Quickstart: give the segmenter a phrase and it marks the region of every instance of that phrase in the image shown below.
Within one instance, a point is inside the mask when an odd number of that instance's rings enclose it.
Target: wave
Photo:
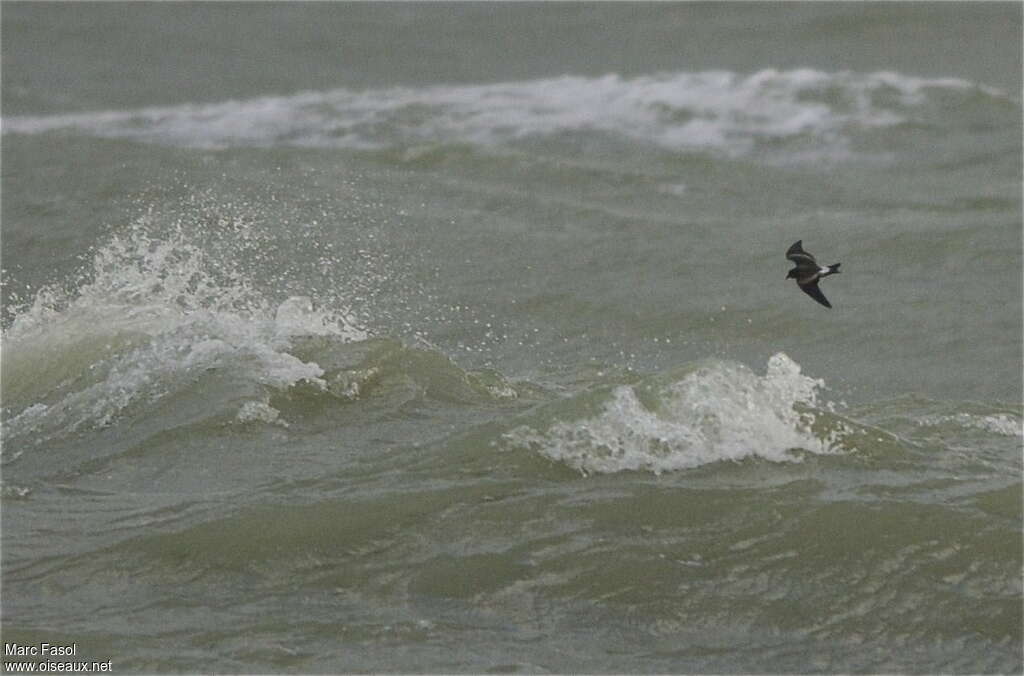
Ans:
[[[310,297],[294,296],[281,300],[262,290],[257,277],[268,233],[246,217],[216,217],[201,210],[190,223],[176,220],[170,228],[159,215],[145,214],[96,249],[81,275],[64,285],[54,284],[38,290],[27,303],[9,310],[13,316],[4,331],[4,449],[20,449],[85,430],[108,427],[129,413],[158,408],[173,396],[202,403],[190,407],[198,419],[225,410],[238,410],[241,419],[274,416],[267,408],[268,393],[304,382],[324,389],[323,367],[291,354],[291,343],[299,337],[328,336],[343,344],[367,339],[370,334],[352,307],[336,297],[316,306]]]
[[[587,475],[639,471],[657,474],[725,462],[760,461],[772,463],[799,463],[815,456],[829,456],[863,468],[917,467],[916,476],[922,477],[938,467],[961,463],[975,472],[981,468],[997,477],[1020,475],[1020,440],[1024,431],[1021,404],[939,401],[906,396],[875,400],[854,406],[824,398],[825,381],[804,374],[800,365],[781,351],[769,358],[763,376],[741,363],[725,359],[711,359],[642,378],[638,382],[601,385],[539,407],[524,418],[508,424],[497,443],[506,449],[526,450]]]
[[[913,446],[976,450],[980,438],[991,453],[970,456],[993,467],[1005,467],[1004,454],[1020,446],[1021,407],[918,400],[879,401],[841,417],[822,396],[824,381],[803,374],[799,364],[782,352],[772,356],[763,375],[736,361],[710,360],[634,380],[594,383],[563,399],[535,383],[514,380],[497,371],[464,369],[416,332],[412,345],[373,327],[374,295],[337,276],[311,284],[307,276],[292,284],[270,252],[281,250],[279,221],[268,229],[258,219],[201,205],[191,216],[148,212],[98,246],[79,278],[43,288],[14,310],[3,332],[3,460],[8,463],[30,449],[81,434],[114,429],[128,446],[167,430],[207,424],[288,427],[297,422],[338,426],[337,417],[323,416],[311,423],[318,411],[365,401],[388,414],[422,401],[485,411],[465,418],[497,423],[486,430],[481,445],[523,449],[588,474],[637,470],[657,473],[754,458],[775,463],[799,462],[811,455],[845,454],[855,449],[867,457]],[[289,245],[287,255],[335,274],[352,256],[321,251],[313,258]],[[375,270],[371,286],[388,276],[372,256]]]
[[[893,127],[928,115],[928,111],[957,108],[950,95],[967,104],[978,97],[1002,104],[1009,99],[1001,90],[955,78],[919,78],[891,72],[862,73],[767,69],[747,75],[729,71],[677,72],[627,78],[613,74],[595,78],[568,76],[520,82],[304,92],[292,95],[132,110],[4,118],[3,133],[34,134],[65,130],[99,136],[198,148],[259,147],[283,145],[372,150],[402,148],[414,153],[436,144],[467,144],[490,148],[575,134],[600,134],[673,152],[711,152],[737,157],[791,143],[794,157],[842,157],[851,154],[851,139],[860,131]]]
[[[85,434],[117,430],[133,446],[156,434],[203,425],[268,425],[286,428],[298,421],[308,424],[320,409],[370,401],[391,412],[411,402],[426,400],[462,407],[539,407],[528,425],[502,425],[505,443],[527,447],[588,473],[642,468],[657,472],[755,456],[777,461],[798,459],[797,447],[815,453],[831,453],[835,439],[813,432],[819,381],[800,374],[800,366],[781,353],[771,359],[765,377],[733,362],[712,362],[654,376],[639,385],[590,390],[555,405],[542,386],[513,381],[496,371],[463,369],[436,347],[409,345],[369,329],[363,310],[350,306],[339,279],[337,296],[278,295],[273,290],[290,286],[266,275],[269,234],[255,220],[200,208],[190,221],[148,212],[98,246],[79,278],[41,289],[15,311],[4,333],[4,462],[9,462],[30,449]],[[323,424],[338,424],[328,415]]]
[[[416,325],[389,337],[387,310],[375,307],[375,284],[402,292],[401,273],[381,268],[382,257],[359,248],[369,262],[354,262],[350,250],[333,250],[319,238],[309,238],[317,256],[307,256],[297,241],[281,247],[278,219],[258,219],[216,202],[148,212],[98,245],[79,274],[65,282],[42,287],[23,304],[5,308],[10,316],[3,333],[3,461],[9,463],[33,448],[108,432],[123,447],[134,448],[156,435],[189,428],[203,435],[226,425],[291,427],[296,420],[307,424],[321,410],[375,399],[392,412],[411,401],[428,400],[476,406],[515,401],[524,390],[493,370],[464,370],[426,340]],[[295,259],[296,271],[283,268],[274,251]],[[284,290],[304,289],[311,295],[284,295]],[[324,279],[309,275],[308,266],[329,275]]]
[[[954,414],[942,415],[927,415],[920,418],[917,422],[922,428],[932,428],[940,432],[944,429],[951,428],[961,433],[965,430],[980,430],[987,433],[1002,436],[1019,438],[1024,436],[1024,431],[1021,420],[1008,413],[986,414],[959,412]]]
[[[622,385],[570,399],[541,416],[541,420],[521,425],[504,434],[504,441],[512,447],[526,448],[587,474],[640,470],[657,473],[693,468],[712,463],[757,458],[774,462],[798,462],[804,453],[829,454],[841,452],[843,435],[853,430],[838,418],[826,419],[827,410],[818,403],[818,391],[825,383],[802,374],[800,366],[782,352],[770,357],[765,375],[761,377],[743,364],[715,359],[686,369],[684,373],[663,374],[634,385]]]

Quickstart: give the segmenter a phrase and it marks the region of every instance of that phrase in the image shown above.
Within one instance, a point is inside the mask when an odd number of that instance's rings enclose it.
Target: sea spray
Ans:
[[[656,473],[691,468],[719,461],[758,458],[775,462],[800,461],[799,449],[816,454],[837,453],[842,424],[820,437],[813,429],[822,381],[802,374],[800,366],[782,352],[771,356],[764,376],[759,376],[741,363],[713,360],[700,365],[681,376],[659,376],[636,385],[619,385],[608,393],[598,415],[572,421],[560,413],[557,420],[539,430],[527,423],[506,433],[505,440],[513,446],[529,448],[585,473],[607,473],[628,470],[644,470]]]
[[[5,454],[9,460],[24,447],[79,431],[106,427],[133,408],[148,406],[175,392],[195,386],[215,370],[230,373],[236,384],[226,387],[229,408],[240,408],[240,420],[250,420],[258,407],[262,419],[276,419],[264,400],[266,389],[283,391],[301,381],[323,388],[322,367],[292,355],[291,342],[298,336],[323,335],[344,343],[366,339],[369,335],[343,298],[294,296],[278,300],[270,290],[276,281],[285,289],[299,282],[286,278],[291,271],[269,259],[274,234],[257,215],[235,205],[200,201],[164,212],[152,207],[97,246],[78,276],[62,284],[52,284],[37,291],[29,302],[14,310],[4,334],[4,380]],[[264,270],[275,271],[269,281]]]

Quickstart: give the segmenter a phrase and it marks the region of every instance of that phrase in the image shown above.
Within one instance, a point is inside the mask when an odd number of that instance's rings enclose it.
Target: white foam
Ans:
[[[238,411],[236,418],[239,422],[249,422],[256,421],[268,424],[276,424],[286,428],[290,426],[284,419],[280,417],[280,412],[265,402],[252,400],[245,402]]]
[[[994,434],[1011,437],[1024,437],[1024,428],[1020,419],[1012,416],[1003,414],[991,415],[985,415],[965,413],[958,413],[951,415],[936,415],[924,416],[918,420],[918,424],[925,426],[938,426],[946,424],[951,424],[963,427],[978,429]]]
[[[781,352],[770,358],[765,376],[759,376],[741,364],[720,361],[700,368],[654,393],[654,404],[634,386],[617,386],[597,416],[577,421],[559,421],[540,431],[525,425],[506,433],[505,440],[516,446],[529,448],[585,473],[607,473],[629,470],[660,472],[692,468],[715,462],[756,458],[777,462],[795,462],[801,459],[795,448],[822,455],[835,452],[836,438],[820,438],[811,431],[820,381],[801,374],[799,365]]]
[[[926,79],[887,72],[865,74],[846,72],[830,73],[809,69],[782,71],[770,69],[747,75],[728,71],[680,72],[625,78],[614,74],[593,78],[571,76],[507,83],[386,88],[357,91],[345,89],[214,103],[62,115],[9,117],[4,120],[3,133],[31,134],[68,129],[104,137],[124,138],[194,147],[266,146],[279,144],[324,147],[365,148],[415,147],[435,143],[464,143],[492,146],[565,133],[598,132],[674,151],[703,150],[743,156],[763,144],[800,137],[812,145],[801,154],[847,153],[851,131],[896,125],[905,119],[907,109],[926,104],[930,89],[982,94],[1005,99],[1003,91],[955,78]]]
[[[40,290],[18,313],[3,334],[5,370],[5,444],[40,443],[53,436],[110,425],[130,407],[149,406],[167,395],[188,388],[211,372],[226,373],[236,389],[223,395],[228,402],[240,396],[259,397],[268,389],[282,391],[301,382],[326,390],[323,367],[292,355],[291,344],[295,336],[329,335],[341,342],[363,340],[368,333],[351,318],[345,307],[317,308],[309,297],[292,297],[279,304],[261,293],[237,254],[248,245],[259,251],[264,245],[252,221],[216,222],[210,227],[224,239],[211,241],[202,226],[167,228],[146,216],[96,250],[83,282],[66,289],[54,286]],[[278,422],[269,408],[251,405],[239,411],[239,419]]]
[[[1012,436],[1020,437],[1024,436],[1024,428],[1020,419],[1015,419],[1006,415],[993,415],[991,416],[982,416],[977,424],[983,429],[1000,435],[1014,437]]]

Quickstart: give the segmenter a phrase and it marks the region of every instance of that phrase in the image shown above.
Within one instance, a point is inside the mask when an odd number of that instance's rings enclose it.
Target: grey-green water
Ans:
[[[1021,6],[1017,4],[102,4],[3,4],[2,630],[5,644],[78,643],[78,658],[104,660],[120,672],[1021,672]],[[798,239],[824,263],[842,262],[842,273],[821,283],[834,309],[820,307],[786,278],[785,250]]]

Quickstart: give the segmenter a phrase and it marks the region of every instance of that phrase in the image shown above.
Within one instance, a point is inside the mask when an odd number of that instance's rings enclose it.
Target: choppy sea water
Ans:
[[[3,5],[2,623],[5,644],[78,643],[78,658],[107,661],[123,672],[256,672],[1017,673],[1021,672],[1021,6],[991,5],[118,5]],[[842,273],[821,283],[834,309],[821,308],[786,279],[785,251],[797,238],[824,263],[842,262]]]

